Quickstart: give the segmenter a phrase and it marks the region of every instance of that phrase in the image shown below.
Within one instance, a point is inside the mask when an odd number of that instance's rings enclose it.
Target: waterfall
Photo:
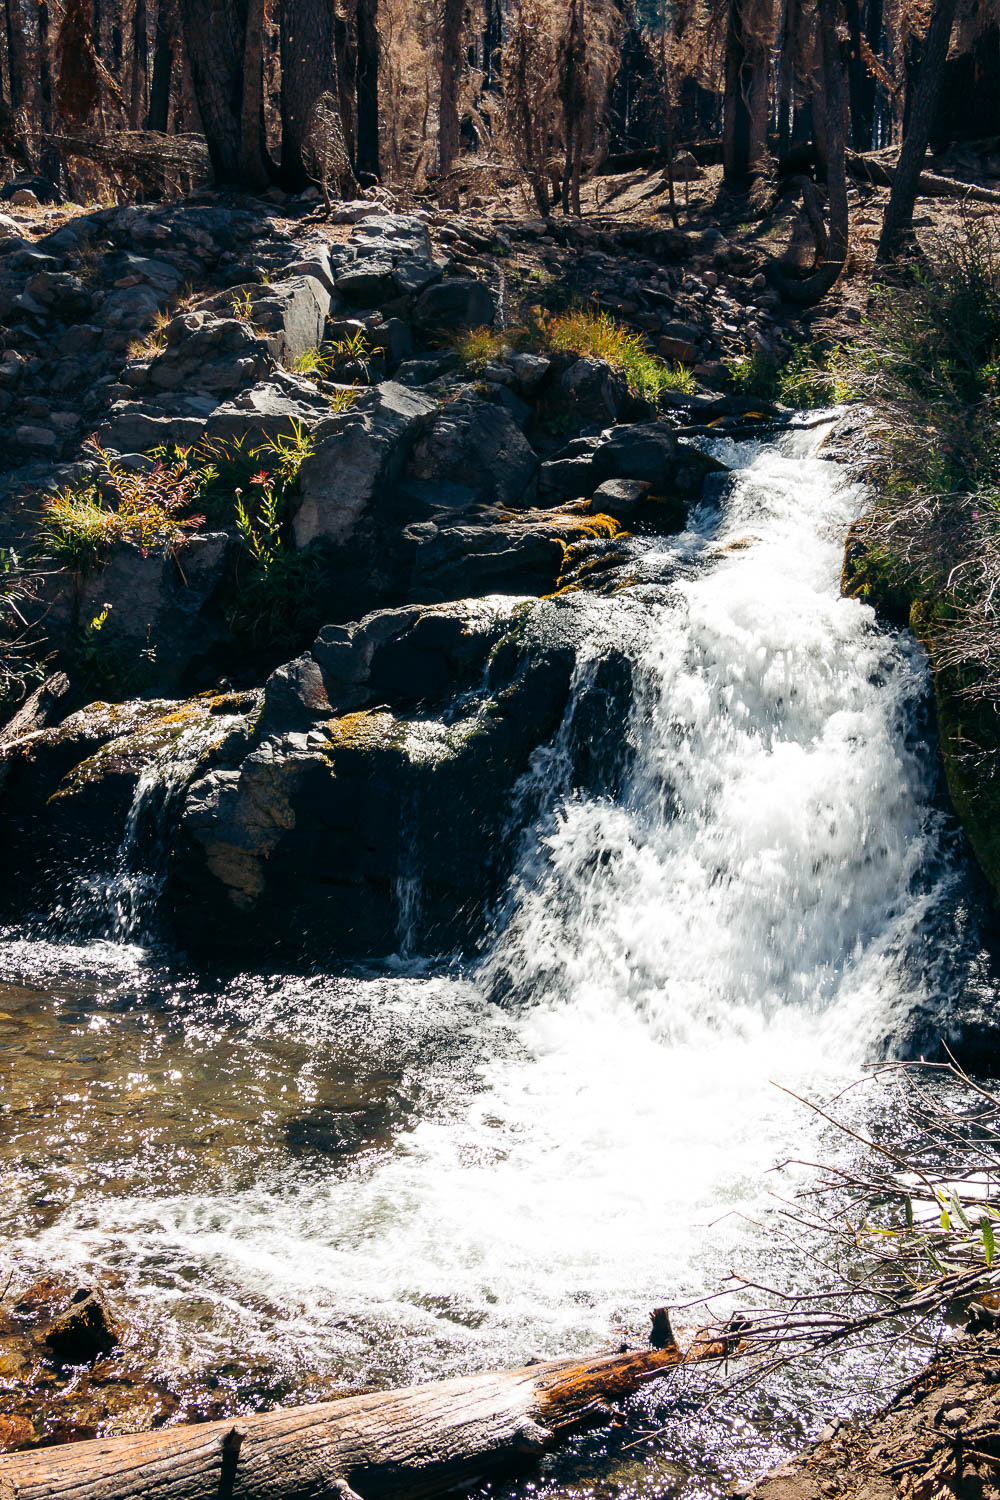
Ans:
[[[165,884],[172,837],[186,789],[193,778],[204,750],[219,737],[221,720],[206,715],[183,728],[150,756],[137,778],[123,833],[110,870],[77,875],[70,900],[54,916],[57,927],[74,937],[90,934],[118,943],[148,942],[155,929],[156,907]]]
[[[55,1020],[36,1050],[90,1075],[98,1057],[107,1074],[91,1098],[68,1094],[74,1162],[50,1168],[51,1118],[17,1146],[38,1177],[11,1176],[4,1229],[13,1252],[82,1277],[108,1275],[149,1312],[150,1341],[166,1367],[279,1372],[282,1392],[303,1391],[303,1370],[358,1384],[400,1383],[646,1338],[649,1307],[709,1293],[732,1267],[770,1285],[806,1285],[814,1273],[772,1232],[775,1161],[830,1159],[820,1125],[773,1084],[830,1097],[919,1013],[938,1021],[961,993],[976,946],[952,824],[938,803],[935,747],[923,732],[929,676],[922,651],[907,634],[884,629],[866,604],[839,596],[844,538],[865,497],[815,451],[823,433],[796,431],[770,446],[718,444],[736,471],[695,510],[683,536],[632,538],[626,589],[539,601],[523,617],[522,649],[553,631],[577,647],[569,707],[555,736],[534,755],[507,812],[517,868],[481,954],[436,975],[414,960],[420,931],[420,860],[400,859],[396,884],[398,956],[380,972],[250,975],[215,983],[153,969],[142,982],[100,971],[76,1029]],[[734,1406],[739,1438],[679,1421],[678,1448],[701,1464],[715,1443],[727,1469],[765,1463],[792,1420]],[[137,875],[136,851],[200,753],[193,739],[143,777],[108,889]],[[848,1410],[868,1376],[892,1380],[877,1348],[868,1365],[839,1367],[835,1354],[782,1398],[786,1412]],[[654,1467],[623,1479],[638,1500],[653,1500],[674,1482]],[[19,982],[52,972],[53,944],[17,957]],[[840,1100],[861,1131],[871,1128],[858,1090]],[[114,1055],[98,1053],[89,1030],[117,1026]],[[122,1132],[134,1118],[142,1139],[123,1149]],[[73,993],[85,994],[78,956]]]
[[[488,988],[528,1002],[629,1006],[667,1043],[750,1034],[784,1012],[826,1014],[855,1059],[876,1038],[906,981],[901,964],[888,963],[929,901],[946,895],[950,880],[940,858],[941,817],[929,797],[936,768],[926,746],[907,733],[929,683],[922,651],[910,637],[880,629],[869,606],[839,596],[843,538],[863,499],[829,462],[801,452],[819,441],[815,433],[793,432],[780,445],[759,451],[730,481],[721,507],[695,516],[696,547],[686,538],[660,564],[669,581],[649,609],[633,669],[633,707],[620,732],[631,752],[624,787],[617,797],[580,795],[569,766],[557,777],[550,749],[538,757],[529,778],[547,791],[548,808],[510,895],[505,928],[481,975]],[[729,461],[747,461],[748,451],[726,444]]]

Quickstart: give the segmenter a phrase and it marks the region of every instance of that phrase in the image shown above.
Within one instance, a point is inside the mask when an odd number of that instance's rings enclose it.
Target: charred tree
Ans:
[[[356,19],[357,43],[356,78],[356,147],[355,156],[357,173],[378,177],[380,169],[379,156],[379,69],[378,0],[357,0]]]
[[[129,98],[129,123],[133,129],[140,129],[146,112],[146,96],[148,73],[148,21],[146,0],[134,0],[132,23],[132,65]]]
[[[196,102],[201,119],[216,181],[220,184],[240,183],[244,167],[242,145],[244,51],[246,36],[246,2],[242,0],[179,0],[185,48]]]
[[[443,0],[441,27],[441,50],[439,106],[439,167],[442,180],[446,179],[458,162],[460,138],[459,103],[461,83],[462,43],[464,11],[464,0]],[[450,196],[450,190],[445,186],[446,195]]]
[[[957,6],[955,0],[935,0],[922,52],[919,75],[914,89],[908,124],[886,211],[877,254],[878,262],[889,261],[900,252],[911,229],[916,196],[935,114]]]
[[[726,29],[723,147],[724,178],[729,187],[741,188],[762,169],[767,155],[767,121],[770,75],[770,45],[773,26],[773,0],[729,0]]]
[[[243,63],[241,133],[241,177],[246,186],[258,192],[270,185],[267,153],[264,105],[264,32],[266,0],[247,0],[247,13]]]
[[[823,264],[804,280],[794,280],[775,262],[768,269],[769,276],[785,297],[802,305],[815,304],[833,287],[846,266],[849,234],[849,208],[847,194],[847,93],[845,60],[840,38],[841,22],[840,0],[818,0],[820,75],[813,106],[817,114],[816,126],[822,119],[822,137],[825,155],[829,221]]]
[[[281,121],[282,127],[281,180],[288,191],[300,191],[312,180],[306,161],[309,151],[309,135],[313,114],[322,95],[339,99],[334,50],[334,16],[330,0],[281,0]]]
[[[170,94],[174,60],[174,33],[168,0],[160,0],[157,6],[148,114],[145,128],[166,134],[169,126]]]

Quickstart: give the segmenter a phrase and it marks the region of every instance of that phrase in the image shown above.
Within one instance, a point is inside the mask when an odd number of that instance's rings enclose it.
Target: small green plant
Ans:
[[[93,436],[84,444],[97,459],[98,473],[94,479],[51,496],[43,505],[42,541],[50,555],[76,569],[83,570],[101,561],[114,541],[124,541],[136,546],[145,556],[153,548],[171,544],[204,521],[204,515],[184,514],[198,493],[199,477],[183,456],[171,462],[156,462],[151,469],[134,471],[114,462]]]
[[[318,563],[311,549],[292,550],[285,537],[285,514],[287,507],[287,487],[295,478],[284,479],[280,472],[272,476],[261,470],[251,481],[257,493],[256,503],[248,507],[238,490],[235,501],[237,530],[248,565],[239,573],[237,593],[229,618],[231,627],[254,638],[276,643],[293,637],[300,622],[310,615],[318,577]]]
[[[240,292],[233,292],[230,300],[234,316],[238,320],[252,325],[254,308],[252,294],[248,289]]]
[[[727,361],[728,382],[738,395],[765,400],[774,400],[779,396],[778,363],[758,348],[751,353],[739,356]]]
[[[358,398],[359,390],[356,386],[345,387],[341,385],[328,392],[328,400],[331,411],[336,414],[347,410],[354,405]]]
[[[464,365],[473,372],[480,372],[485,366],[498,358],[502,349],[509,340],[509,335],[497,333],[487,326],[458,331],[452,341],[452,346],[458,354]]]
[[[633,393],[655,404],[666,390],[690,392],[696,387],[693,375],[681,366],[670,366],[649,351],[641,334],[629,330],[605,312],[578,307],[552,317],[540,308],[532,309],[532,330],[535,341],[545,347],[558,350],[568,350],[583,356],[601,359],[624,374]]]
[[[329,354],[325,354],[320,347],[315,346],[304,351],[292,361],[291,369],[294,373],[324,377],[330,373],[332,366],[332,361]]]

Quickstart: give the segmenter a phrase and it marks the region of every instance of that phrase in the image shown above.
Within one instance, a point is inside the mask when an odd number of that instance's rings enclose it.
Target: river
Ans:
[[[632,661],[631,705],[584,787],[573,782],[570,743],[586,732],[575,710],[534,762],[509,813],[519,870],[479,954],[423,957],[412,933],[420,870],[401,875],[399,949],[378,966],[336,974],[199,974],[146,931],[75,943],[36,924],[4,933],[0,975],[2,1259],[102,1280],[141,1319],[151,1369],[222,1393],[232,1406],[314,1395],[317,1380],[379,1386],[645,1340],[650,1307],[712,1292],[728,1269],[804,1286],[810,1269],[778,1236],[777,1202],[807,1170],[770,1171],[777,1161],[844,1149],[776,1083],[819,1097],[834,1094],[870,1059],[914,1040],[914,1017],[941,1016],[978,961],[963,855],[939,796],[935,746],[926,734],[927,669],[920,647],[838,592],[845,534],[863,499],[816,451],[826,429],[798,428],[771,445],[716,444],[737,473],[715,486],[680,537],[632,542],[627,589],[565,598],[587,642],[576,672],[584,685],[610,640]],[[765,1463],[837,1412],[870,1402],[918,1353],[902,1347],[889,1359],[844,1354],[694,1421],[691,1395],[666,1382],[637,1400],[626,1435],[584,1437],[536,1481],[545,1493],[707,1493]],[[857,1116],[896,1130],[890,1103],[858,1097]],[[633,1450],[627,1437],[653,1426],[661,1436]]]

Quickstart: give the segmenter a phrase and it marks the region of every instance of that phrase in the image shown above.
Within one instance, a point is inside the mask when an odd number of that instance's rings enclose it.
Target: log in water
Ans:
[[[676,1367],[682,1358],[675,1344],[665,1348],[601,1357],[588,1361],[562,1359],[510,1371],[443,1381],[305,1407],[78,1444],[0,1458],[0,1500],[166,1500],[213,1500],[238,1495],[241,1500],[297,1500],[302,1497],[361,1495],[361,1500],[416,1500],[461,1487],[510,1467],[518,1458],[537,1457],[553,1444],[557,1435],[607,1411],[607,1404]]]

